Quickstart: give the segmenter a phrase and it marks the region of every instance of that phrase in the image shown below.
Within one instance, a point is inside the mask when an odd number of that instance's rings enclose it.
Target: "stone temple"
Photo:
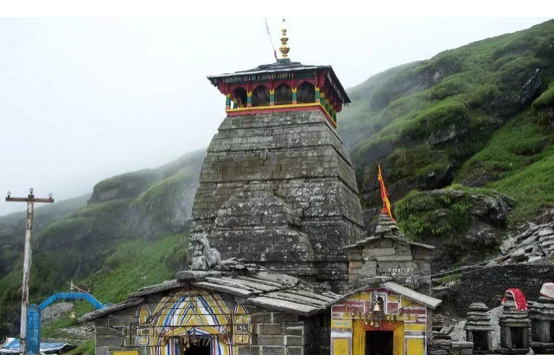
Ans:
[[[363,224],[356,180],[349,155],[336,131],[336,115],[350,100],[331,66],[300,64],[285,57],[273,64],[263,65],[253,69],[208,77],[210,81],[226,98],[226,116],[209,146],[202,170],[193,208],[193,226],[192,235],[199,234],[207,237],[211,246],[219,250],[222,259],[235,258],[260,265],[271,270],[295,275],[307,280],[329,283],[335,291],[343,290],[348,282],[348,256],[341,248],[361,239]]]
[[[95,353],[174,354],[236,354],[257,355],[340,354],[425,354],[428,341],[432,339],[431,324],[433,312],[442,302],[430,296],[430,277],[429,258],[433,247],[409,241],[401,235],[392,214],[381,174],[383,209],[375,234],[365,237],[356,181],[350,157],[336,131],[336,113],[351,101],[330,66],[304,65],[287,59],[286,32],[283,28],[282,60],[249,70],[209,77],[210,82],[226,96],[226,116],[207,150],[193,207],[193,222],[189,242],[190,269],[177,272],[173,280],[147,287],[129,295],[125,301],[85,315],[80,321],[95,321]]]

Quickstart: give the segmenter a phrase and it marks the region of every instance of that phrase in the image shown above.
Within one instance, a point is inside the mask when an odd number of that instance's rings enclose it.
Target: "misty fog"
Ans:
[[[105,178],[130,171],[159,166],[189,151],[207,146],[225,115],[224,97],[207,80],[205,76],[248,69],[275,61],[263,18],[193,19],[142,19],[0,18],[0,194],[10,189],[14,196],[26,195],[30,186],[34,187],[36,196],[46,196],[51,190],[58,201],[91,192],[94,184]],[[374,74],[400,64],[429,58],[440,52],[478,40],[524,29],[547,20],[547,18],[396,18],[338,19],[288,18],[287,23],[291,60],[311,64],[331,64],[346,89],[358,84]],[[274,45],[278,48],[281,23],[280,18],[268,18]],[[25,209],[24,204],[8,204],[1,199],[0,215]]]

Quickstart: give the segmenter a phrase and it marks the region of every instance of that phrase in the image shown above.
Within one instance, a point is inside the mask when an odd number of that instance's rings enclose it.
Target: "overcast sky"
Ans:
[[[37,196],[45,196],[52,190],[56,199],[61,200],[91,192],[95,183],[107,177],[135,170],[159,166],[189,151],[207,146],[224,116],[224,98],[205,76],[246,69],[275,61],[263,18],[225,19],[140,19],[0,18],[0,195],[10,188],[13,195],[26,195],[32,185]],[[485,38],[528,28],[549,18],[418,18],[318,19],[288,18],[290,59],[308,64],[331,64],[345,88],[356,85],[374,74],[400,64],[428,58],[442,51]],[[281,23],[280,18],[268,18],[274,45],[278,48]],[[7,203],[0,201],[0,215],[26,208],[21,204]]]

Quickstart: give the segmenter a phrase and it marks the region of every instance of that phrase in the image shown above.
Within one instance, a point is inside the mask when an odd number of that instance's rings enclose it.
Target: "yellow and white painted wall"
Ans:
[[[139,306],[137,310],[138,323],[136,333],[136,344],[145,354],[162,355],[178,354],[183,347],[180,343],[186,343],[188,338],[200,338],[209,340],[212,355],[224,355],[237,354],[237,348],[241,345],[249,345],[251,341],[252,325],[252,315],[240,304],[230,305],[223,300],[219,294],[198,290],[186,290],[166,296],[154,304],[145,303]]]
[[[430,311],[427,307],[399,294],[382,287],[377,288],[369,288],[350,296],[333,306],[331,310],[331,353],[338,355],[362,355],[366,353],[366,331],[393,331],[393,355],[417,355],[426,354],[427,336],[427,322],[430,317]],[[383,300],[383,308],[381,316],[373,312],[375,300],[379,297]]]

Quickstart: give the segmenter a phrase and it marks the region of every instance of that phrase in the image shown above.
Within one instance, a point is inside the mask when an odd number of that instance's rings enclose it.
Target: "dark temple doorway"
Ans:
[[[365,355],[393,355],[393,331],[366,331],[366,346]]]
[[[184,354],[187,355],[211,355],[211,342],[198,342],[194,344],[191,343],[189,347],[185,350]]]

